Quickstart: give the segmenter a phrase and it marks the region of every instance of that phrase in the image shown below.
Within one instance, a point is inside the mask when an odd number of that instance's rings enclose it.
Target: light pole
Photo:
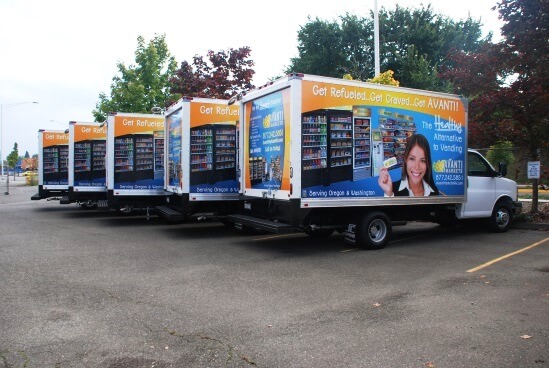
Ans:
[[[380,67],[379,44],[379,25],[378,4],[378,0],[374,0],[374,58],[375,70],[374,77],[377,77],[380,73]]]
[[[0,104],[0,164],[1,166],[0,177],[3,178],[4,172],[3,151],[3,113],[4,109],[7,109],[15,107],[20,105],[27,104],[38,104],[38,102],[36,101],[26,101],[24,102],[15,103],[7,104]]]

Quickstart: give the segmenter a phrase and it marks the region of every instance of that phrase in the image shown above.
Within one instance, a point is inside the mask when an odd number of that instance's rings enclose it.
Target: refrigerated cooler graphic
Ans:
[[[163,139],[154,139],[153,134],[130,134],[115,138],[114,145],[114,181],[118,184],[128,182],[134,182],[142,180],[155,179],[155,170],[156,154],[162,154],[163,161]],[[161,169],[158,165],[157,170]]]
[[[164,146],[165,148],[164,131],[158,131],[154,133],[154,179],[163,179],[164,171]]]
[[[333,183],[353,179],[353,125],[352,112],[340,110],[318,110],[302,115],[302,187],[308,187],[320,185],[327,186]]]
[[[374,168],[374,175],[378,175],[383,161],[393,157],[397,158],[397,164],[391,169],[402,167],[404,160],[404,155],[406,148],[407,138],[416,133],[417,129],[412,116],[403,114],[384,111],[379,117],[379,129],[377,134],[375,143],[379,148]]]
[[[193,186],[204,184],[213,184],[218,182],[236,180],[236,129],[235,125],[229,124],[209,124],[202,126],[191,128],[190,139],[190,185]]]
[[[53,145],[55,146],[43,147],[43,185],[68,185],[68,145]]]
[[[355,116],[353,119],[353,181],[365,179],[372,176],[371,153],[371,121],[369,117],[359,117]]]
[[[106,165],[105,161],[106,157],[106,140],[87,140],[74,143],[74,186],[78,186],[89,183],[105,185],[106,169]]]

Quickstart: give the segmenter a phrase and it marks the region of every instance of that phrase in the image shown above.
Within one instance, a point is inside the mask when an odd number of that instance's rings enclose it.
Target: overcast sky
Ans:
[[[116,63],[121,61],[127,66],[135,63],[134,53],[137,47],[137,36],[142,35],[147,43],[157,34],[165,34],[168,47],[178,64],[185,60],[192,62],[192,57],[197,54],[203,56],[210,50],[217,51],[248,46],[252,49],[251,58],[255,63],[254,85],[263,85],[270,77],[281,75],[291,58],[297,56],[297,31],[308,22],[308,17],[333,20],[347,12],[366,17],[374,6],[374,0],[280,0],[276,1],[246,0],[173,1],[163,0],[146,1],[138,0],[0,0],[0,103],[2,107],[2,158],[6,157],[17,141],[20,155],[38,153],[37,134],[38,129],[66,130],[70,121],[93,122],[92,113],[101,91],[109,95],[111,80],[117,74]],[[420,2],[412,0],[378,0],[378,8],[394,9],[396,3],[403,7],[417,7],[431,3],[434,10],[456,20],[464,19],[469,15],[482,21],[485,34],[491,31],[498,40],[501,24],[497,11],[490,10],[499,0],[463,0],[457,1],[437,0]],[[23,103],[36,100],[39,104]]]

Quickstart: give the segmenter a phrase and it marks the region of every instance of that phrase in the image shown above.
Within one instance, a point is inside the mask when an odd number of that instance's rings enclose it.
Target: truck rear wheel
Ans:
[[[365,214],[359,221],[356,232],[356,244],[360,247],[364,249],[374,250],[381,249],[386,245],[390,237],[392,229],[390,219],[385,213],[376,211]]]
[[[513,217],[513,213],[510,205],[505,201],[497,202],[489,219],[489,224],[492,231],[499,233],[506,232],[510,227]]]

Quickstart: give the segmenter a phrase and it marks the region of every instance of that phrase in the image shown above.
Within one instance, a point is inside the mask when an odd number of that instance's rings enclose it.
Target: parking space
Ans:
[[[432,224],[415,223],[395,228],[392,241],[381,251],[361,251],[344,242],[341,234],[317,240],[301,234],[280,235],[264,234],[243,235],[217,222],[167,224],[158,218],[141,214],[126,216],[62,205],[54,201],[31,201],[32,188],[20,187],[0,202],[0,291],[3,299],[0,305],[0,361],[7,367],[404,367],[549,367],[549,345],[548,232],[515,229],[503,234],[487,233],[478,228],[442,229]]]

